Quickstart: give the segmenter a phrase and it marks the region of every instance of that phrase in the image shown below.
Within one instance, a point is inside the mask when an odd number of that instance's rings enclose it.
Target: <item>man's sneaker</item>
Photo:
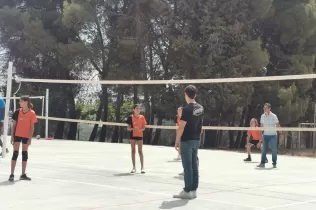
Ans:
[[[197,192],[195,191],[191,191],[191,194],[193,199],[197,198]]]
[[[183,191],[178,194],[179,195],[174,195],[173,198],[184,199],[193,199],[192,193],[190,192],[185,192],[183,189]]]
[[[251,157],[249,155],[248,158],[244,159],[245,162],[249,162],[252,161]]]
[[[260,168],[265,168],[265,164],[260,163],[257,167]]]
[[[14,175],[12,173],[9,178],[9,181],[12,182],[14,181]]]
[[[25,174],[24,174],[20,176],[20,180],[32,181],[31,180],[31,178],[29,177]]]
[[[136,168],[133,168],[130,173],[135,173],[136,172]]]
[[[276,164],[273,164],[273,168],[277,168]]]
[[[145,170],[143,169],[141,169],[141,174],[145,174]]]

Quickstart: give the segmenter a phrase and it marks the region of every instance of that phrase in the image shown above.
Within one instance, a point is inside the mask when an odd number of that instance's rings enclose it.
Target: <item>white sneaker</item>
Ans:
[[[142,167],[141,172],[141,174],[145,174],[145,171]]]
[[[192,199],[193,197],[191,193],[192,192],[185,192],[183,189],[183,191],[178,194],[179,195],[174,195],[173,198],[184,199]]]
[[[197,192],[195,191],[191,191],[191,194],[193,199],[197,198]]]
[[[178,174],[181,176],[184,176],[184,172]]]
[[[135,173],[136,171],[136,169],[134,167],[130,173]]]

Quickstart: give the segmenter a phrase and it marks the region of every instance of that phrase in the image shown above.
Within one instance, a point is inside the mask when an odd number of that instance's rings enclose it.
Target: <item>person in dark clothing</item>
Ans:
[[[204,109],[202,105],[198,104],[195,100],[197,94],[197,90],[195,86],[190,85],[185,88],[184,93],[187,104],[182,110],[182,116],[181,114],[180,124],[177,130],[176,141],[176,145],[181,145],[181,155],[182,163],[184,170],[184,189],[178,195],[174,195],[173,198],[188,199],[193,199],[197,197],[196,192],[198,186],[199,178],[197,158],[198,156],[198,150],[200,142],[201,132],[203,123]]]

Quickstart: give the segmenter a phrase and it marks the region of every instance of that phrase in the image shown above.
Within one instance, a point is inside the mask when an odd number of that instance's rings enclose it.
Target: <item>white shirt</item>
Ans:
[[[264,128],[274,128],[278,127],[275,125],[280,122],[279,121],[277,117],[274,113],[270,112],[270,114],[269,115],[265,114],[265,113],[261,115],[260,123],[262,124]],[[264,130],[264,135],[277,135],[277,134],[276,130],[272,129],[272,130],[270,129],[268,130]]]

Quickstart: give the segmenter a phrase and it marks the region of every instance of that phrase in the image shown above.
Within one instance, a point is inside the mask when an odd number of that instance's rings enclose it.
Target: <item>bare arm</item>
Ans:
[[[176,143],[180,143],[180,140],[187,122],[181,120],[180,125],[178,127],[176,134]]]
[[[129,131],[133,131],[134,129],[130,126],[132,125],[128,125],[127,131],[128,130]]]
[[[28,139],[32,139],[34,132],[34,124],[32,122],[30,130],[30,138]]]
[[[5,117],[5,107],[4,109],[3,107],[2,112],[3,120]]]
[[[11,131],[11,139],[13,139],[15,135],[16,123],[18,123],[14,120],[12,120]]]

